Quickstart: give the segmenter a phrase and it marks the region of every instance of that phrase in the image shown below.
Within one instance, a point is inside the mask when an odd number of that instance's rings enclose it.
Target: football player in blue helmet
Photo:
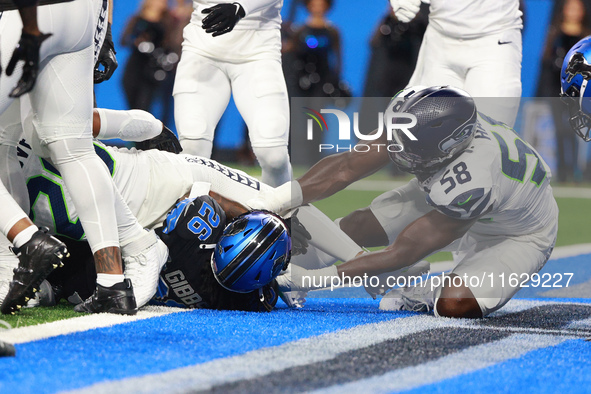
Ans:
[[[569,121],[576,134],[585,141],[591,141],[591,89],[587,89],[588,82],[591,78],[591,35],[584,38],[574,45],[566,55],[564,59],[561,71],[561,91],[560,95],[569,107],[570,115]]]
[[[211,262],[213,272],[216,279],[221,286],[231,291],[244,293],[259,289],[268,284],[283,270],[287,269],[291,256],[291,241],[288,228],[284,221],[278,216],[269,212],[253,211],[244,214],[236,218],[226,227],[217,243]]]

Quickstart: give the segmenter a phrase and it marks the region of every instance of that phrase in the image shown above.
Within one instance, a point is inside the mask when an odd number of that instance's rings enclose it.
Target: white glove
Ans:
[[[301,187],[297,181],[292,181],[270,190],[261,191],[256,198],[254,198],[246,202],[246,205],[252,210],[261,209],[271,211],[283,216],[290,210],[301,205],[303,200]]]
[[[419,12],[421,0],[390,0],[390,3],[397,19],[401,22],[406,23],[410,22],[416,15]]]

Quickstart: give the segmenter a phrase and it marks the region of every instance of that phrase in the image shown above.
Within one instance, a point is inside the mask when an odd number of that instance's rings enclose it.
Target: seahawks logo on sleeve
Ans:
[[[492,190],[490,189],[486,190],[483,188],[476,188],[462,193],[457,196],[448,204],[439,204],[433,201],[430,195],[427,195],[427,202],[439,211],[449,217],[460,219],[472,219],[483,215],[491,211],[493,207],[493,204],[491,200]]]

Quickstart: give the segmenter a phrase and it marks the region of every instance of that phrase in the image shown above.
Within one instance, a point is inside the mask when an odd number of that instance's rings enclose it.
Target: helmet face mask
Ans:
[[[591,76],[591,65],[588,60],[591,59],[591,35],[581,40],[571,48],[564,58],[561,73],[561,97],[563,102],[568,106],[569,112],[569,122],[575,133],[585,141],[591,141],[591,89],[587,91],[587,84]]]
[[[231,223],[227,225],[214,250],[211,261],[212,269],[215,278],[221,286],[233,292],[246,293],[260,289],[271,282],[282,270],[286,268],[291,256],[291,241],[288,228],[280,217],[269,212],[259,211],[252,211],[235,218]]]
[[[475,135],[477,119],[477,112],[472,98],[464,91],[450,87],[445,86],[441,87],[420,88],[415,89],[412,95],[406,97],[397,111],[414,115],[418,122],[410,131],[416,136],[417,140],[411,140],[399,129],[394,130],[392,143],[403,146],[403,150],[399,152],[389,152],[390,158],[400,170],[425,178],[434,174],[454,159],[470,145]]]
[[[581,108],[581,100],[591,100],[588,98],[584,98],[583,95],[586,90],[587,80],[584,80],[579,90],[575,85],[571,85],[566,92],[562,92],[560,95],[562,102],[566,104],[569,110],[569,123],[574,132],[582,139],[587,142],[591,141],[591,116],[585,113]]]

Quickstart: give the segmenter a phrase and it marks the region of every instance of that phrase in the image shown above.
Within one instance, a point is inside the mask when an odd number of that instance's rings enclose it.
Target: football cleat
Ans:
[[[137,312],[137,306],[131,281],[128,279],[109,287],[105,287],[98,284],[93,295],[82,303],[75,306],[74,309],[76,312],[99,313],[103,312],[130,315],[135,315]]]
[[[149,301],[157,291],[160,271],[168,259],[169,255],[168,248],[164,242],[157,237],[153,229],[140,239],[136,245],[131,244],[122,249],[122,253],[125,270],[124,274],[134,285],[134,292],[137,304],[137,307],[141,307]]]
[[[431,281],[422,281],[414,286],[405,287],[393,290],[383,297],[379,305],[379,309],[382,310],[396,311],[401,310],[417,312],[428,312],[433,310],[434,306],[434,291],[432,290]]]
[[[12,314],[26,304],[25,298],[34,298],[38,288],[40,288],[41,283],[51,272],[54,268],[54,265],[63,266],[62,259],[67,256],[67,248],[62,242],[47,233],[48,228],[42,228],[33,234],[32,238],[20,248],[14,248],[12,249],[19,259],[19,263],[18,267],[14,269],[14,275],[1,307],[1,312],[5,314]]]
[[[11,344],[1,341],[0,342],[0,357],[13,357],[17,354],[16,353],[15,347]]]
[[[136,142],[136,148],[140,150],[146,150],[155,149],[169,152],[177,154],[182,152],[182,148],[177,136],[168,128],[169,127],[164,126],[163,127],[162,133],[155,137],[151,139],[144,141],[140,142]]]

